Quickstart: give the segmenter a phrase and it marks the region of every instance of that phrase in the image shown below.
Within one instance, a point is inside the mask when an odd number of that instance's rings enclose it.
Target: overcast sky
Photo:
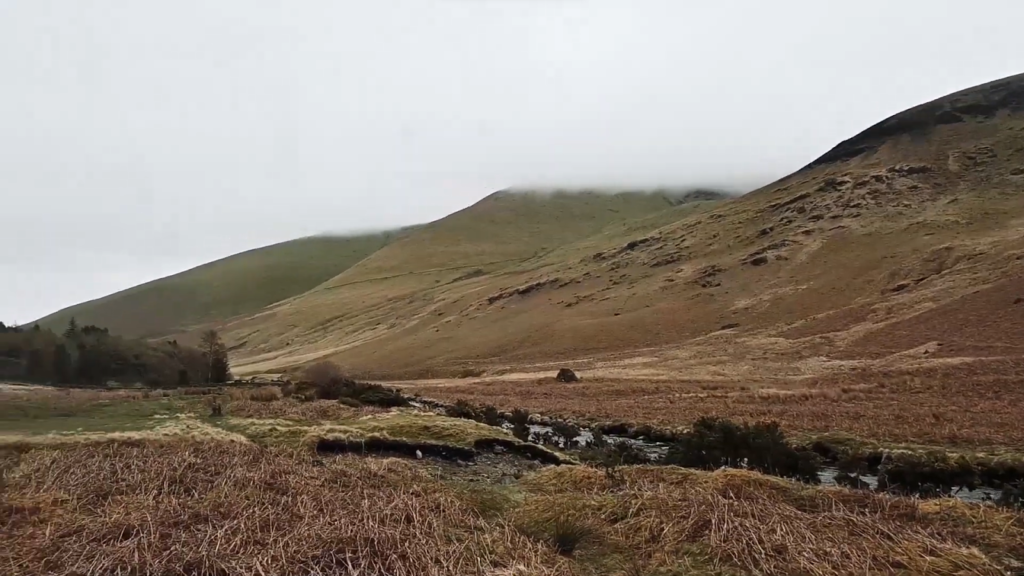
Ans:
[[[529,185],[752,185],[784,175],[887,115],[958,89],[1024,71],[1024,2],[907,0],[891,2],[613,0],[173,0],[0,0],[0,320],[27,322],[49,312],[253,247],[320,232],[390,227],[440,218],[502,187]]]

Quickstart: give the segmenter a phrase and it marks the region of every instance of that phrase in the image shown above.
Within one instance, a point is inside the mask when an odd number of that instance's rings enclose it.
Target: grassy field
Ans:
[[[59,311],[38,321],[41,326],[62,331],[72,316],[82,325],[93,324],[109,328],[112,333],[128,337],[151,337],[171,334],[195,325],[255,312],[266,306],[300,294],[342,272],[384,246],[395,237],[395,232],[349,236],[328,236],[304,238],[248,251],[165,278]]]
[[[352,408],[333,401],[300,402],[264,391],[231,389],[214,396],[162,393],[26,390],[0,390],[4,433],[0,435],[0,562],[5,574],[216,574],[220,575],[356,573],[370,575],[573,575],[892,574],[1002,574],[1024,555],[1024,515],[986,505],[947,500],[924,501],[804,485],[743,471],[702,472],[672,467],[626,466],[610,472],[581,465],[544,466],[505,455],[480,454],[469,466],[441,460],[317,452],[321,440],[340,434],[365,441],[384,438],[465,448],[482,439],[508,436],[503,431],[474,422],[400,409]],[[226,403],[226,416],[211,418],[208,407],[214,401]]]

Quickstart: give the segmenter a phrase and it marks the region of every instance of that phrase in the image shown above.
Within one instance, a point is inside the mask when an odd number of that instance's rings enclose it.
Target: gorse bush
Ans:
[[[333,380],[343,379],[344,375],[340,367],[332,361],[320,361],[309,366],[303,371],[303,380],[319,385],[325,385]]]
[[[793,478],[812,483],[818,482],[819,465],[817,455],[808,451],[799,451],[788,444],[779,425],[774,422],[759,422],[754,424],[736,423],[726,419],[714,417],[704,417],[697,420],[689,431],[679,436],[677,442],[671,446],[663,461],[665,464],[709,470],[725,467],[749,469],[769,474]]]
[[[524,442],[529,440],[530,434],[529,421],[530,413],[524,409],[518,408],[510,413],[509,421],[512,425],[512,433],[514,437]]]
[[[388,388],[378,384],[357,382],[346,378],[333,378],[322,383],[312,383],[314,398],[322,400],[338,400],[345,398],[357,401],[361,404],[385,407],[402,407],[410,405],[408,401],[397,389]]]
[[[561,439],[561,444],[567,448],[574,446],[581,433],[580,428],[571,423],[562,421],[556,421],[551,425],[553,434]]]
[[[475,420],[479,419],[477,412],[471,403],[463,399],[459,399],[445,408],[445,413],[448,417]]]
[[[580,460],[587,463],[598,465],[607,469],[613,469],[619,466],[648,464],[652,462],[651,456],[631,443],[623,440],[616,442],[603,441],[601,445],[589,445],[580,452]]]
[[[497,427],[502,425],[503,420],[497,409],[493,406],[486,406],[479,411],[479,420],[483,423],[488,425]]]

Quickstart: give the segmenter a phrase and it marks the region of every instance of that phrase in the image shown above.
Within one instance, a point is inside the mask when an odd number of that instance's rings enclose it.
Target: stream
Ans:
[[[668,453],[671,443],[637,439],[609,433],[605,433],[603,437],[611,443],[625,443],[643,453],[654,463],[662,459]],[[981,487],[971,490],[961,486],[953,491],[952,496],[966,502],[984,502],[997,500],[1001,494],[999,489],[988,487]],[[834,467],[822,466],[819,473],[820,486],[841,486],[835,479],[841,471]],[[418,409],[428,410],[444,414],[444,405],[436,402],[423,403],[412,400],[411,405]],[[580,433],[575,441],[580,449],[593,442],[593,434],[587,428],[579,428]],[[554,433],[553,428],[545,425],[529,423],[531,442],[534,435],[541,436]],[[878,489],[878,476],[866,474],[857,476],[872,492]],[[504,429],[511,431],[512,425],[506,421],[500,426]]]
[[[607,440],[617,443],[625,443],[644,453],[653,462],[661,459],[668,453],[670,443],[628,438],[611,434],[604,434]],[[1000,490],[983,486],[976,489],[958,488],[951,496],[967,502],[983,502],[996,500],[1000,495]],[[841,472],[835,467],[822,466],[819,475],[821,486],[839,486],[835,476]],[[579,436],[576,440],[580,447],[585,447],[593,441],[593,435],[589,430],[581,429]],[[859,475],[859,479],[865,482],[871,491],[877,490],[878,482],[878,475]],[[534,433],[541,435],[547,433],[553,433],[553,429],[549,426],[530,424],[531,437]],[[510,431],[512,425],[506,424],[502,427]]]

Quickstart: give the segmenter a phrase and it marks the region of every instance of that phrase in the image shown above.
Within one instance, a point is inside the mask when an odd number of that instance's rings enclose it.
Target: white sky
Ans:
[[[175,0],[0,0],[0,308],[0,320],[26,322],[63,307],[253,247],[314,233],[388,227],[437,219],[507,185],[754,185],[787,174],[881,118],[952,91],[1024,71],[1024,2],[923,0],[834,2],[809,1],[555,0]]]

